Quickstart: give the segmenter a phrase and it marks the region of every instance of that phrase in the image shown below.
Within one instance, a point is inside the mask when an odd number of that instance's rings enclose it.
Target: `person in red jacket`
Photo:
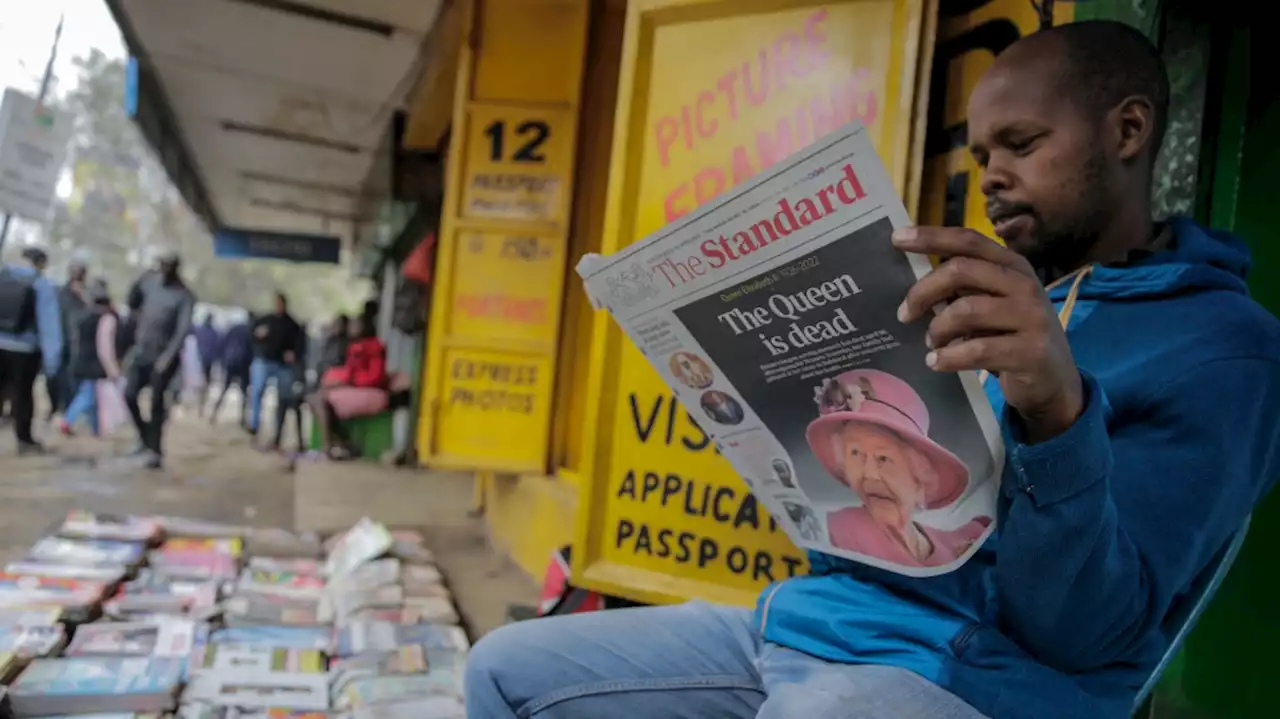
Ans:
[[[354,454],[341,420],[372,415],[387,410],[389,396],[385,345],[377,338],[375,326],[363,316],[350,322],[351,341],[348,346],[345,364],[329,369],[321,379],[321,388],[308,399],[319,427],[325,454],[332,459],[348,459]]]

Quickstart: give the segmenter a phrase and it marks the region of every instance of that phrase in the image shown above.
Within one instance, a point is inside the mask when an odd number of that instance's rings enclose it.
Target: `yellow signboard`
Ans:
[[[900,191],[906,191],[918,73],[923,36],[923,0],[847,0],[840,2],[761,0],[650,0],[632,4],[628,21],[604,249],[610,252],[641,238],[850,121],[866,124]],[[605,316],[599,316],[590,380],[601,436],[588,471],[574,574],[584,585],[656,602],[695,597],[748,604],[767,583],[807,571],[804,556],[774,524],[687,411],[677,403],[648,362]]]
[[[550,392],[553,375],[550,361],[544,357],[493,351],[459,349],[446,351],[442,401],[439,413],[439,446],[446,450],[445,459],[452,453],[462,457],[483,457],[495,468],[518,465],[530,454],[545,446],[548,429]]]
[[[558,223],[565,217],[567,201],[567,184],[573,160],[572,119],[560,111],[533,107],[473,105],[470,112],[466,153],[467,171],[463,193],[462,216],[472,220],[505,220]]]
[[[455,337],[496,338],[515,343],[553,343],[556,337],[558,309],[563,280],[564,244],[559,238],[479,231],[465,231],[460,234],[456,252],[455,281],[450,332]]]
[[[459,52],[456,107],[454,111],[440,239],[423,385],[424,399],[419,425],[419,453],[428,465],[442,468],[542,473],[546,470],[554,373],[564,282],[568,209],[575,165],[577,111],[588,18],[588,0],[492,0],[467,4],[465,36],[484,40],[464,43]]]

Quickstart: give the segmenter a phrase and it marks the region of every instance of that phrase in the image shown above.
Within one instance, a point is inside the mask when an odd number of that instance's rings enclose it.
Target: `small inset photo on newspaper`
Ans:
[[[925,365],[927,319],[903,325],[896,315],[909,288],[930,269],[927,258],[900,253],[890,242],[894,227],[908,224],[905,210],[862,128],[856,126],[833,136],[739,191],[727,193],[718,203],[583,272],[589,284],[672,387],[772,514],[799,546],[916,577],[951,572],[971,556],[994,529],[1003,453],[998,425],[976,374],[937,373]],[[611,261],[636,284],[637,266],[647,273],[642,292],[621,296],[608,268]]]

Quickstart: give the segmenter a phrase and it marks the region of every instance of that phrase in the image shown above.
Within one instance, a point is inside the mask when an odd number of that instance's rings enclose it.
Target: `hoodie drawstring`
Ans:
[[[1072,284],[1064,301],[1058,312],[1058,318],[1064,333],[1068,327],[1070,319],[1075,307],[1082,282],[1093,271],[1093,265],[1088,265],[1058,279],[1046,286],[1047,291],[1072,279]],[[990,373],[984,369],[979,375],[979,381],[984,385]]]

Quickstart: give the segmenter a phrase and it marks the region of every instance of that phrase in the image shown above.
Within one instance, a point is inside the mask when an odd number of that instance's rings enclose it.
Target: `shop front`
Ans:
[[[572,269],[585,253],[613,253],[852,120],[866,124],[910,212],[923,223],[968,226],[990,234],[976,167],[967,151],[964,110],[967,96],[996,53],[1044,24],[1112,16],[1139,26],[1161,44],[1174,80],[1173,121],[1160,166],[1159,211],[1188,213],[1263,235],[1273,224],[1249,198],[1268,185],[1266,163],[1238,161],[1247,115],[1230,91],[1248,65],[1231,33],[1171,3],[893,0],[494,0],[453,3],[440,24],[456,28],[459,52],[436,63],[409,120],[408,146],[447,146],[448,168],[418,436],[423,465],[473,471],[492,536],[531,574],[541,575],[554,549],[572,544],[575,584],[651,604],[696,599],[750,605],[765,584],[806,572],[806,561],[718,453],[691,411],[681,405],[607,316],[592,310]],[[1210,667],[1211,653],[1247,654],[1236,618],[1267,624],[1255,590],[1271,576],[1255,566],[1272,541],[1264,518],[1219,604],[1195,638],[1164,694],[1217,716],[1249,716],[1264,694],[1261,671],[1238,667],[1233,681]],[[1276,113],[1252,106],[1247,133],[1260,148],[1272,144],[1261,127]],[[1270,250],[1258,245],[1260,271],[1272,274]],[[1243,681],[1248,700],[1221,687]],[[447,92],[454,98],[444,118],[438,100]]]

